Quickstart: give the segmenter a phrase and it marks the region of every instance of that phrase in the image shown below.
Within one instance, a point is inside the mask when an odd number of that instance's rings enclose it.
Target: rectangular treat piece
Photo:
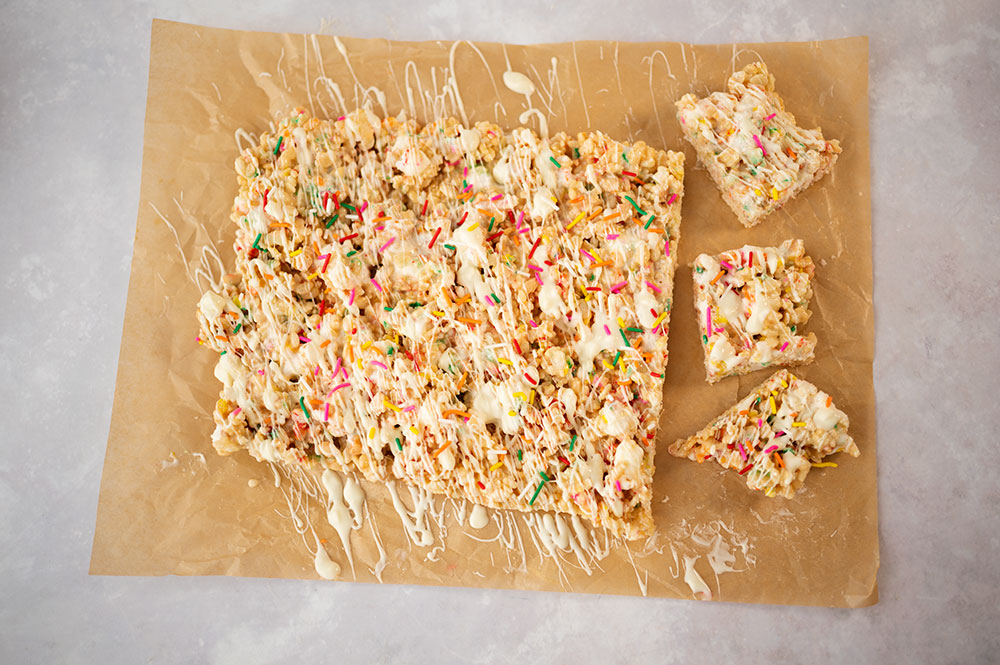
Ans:
[[[200,306],[201,338],[222,355],[215,373],[224,385],[215,413],[214,446],[223,454],[246,449],[257,459],[359,472],[371,481],[401,481],[494,508],[559,511],[585,517],[628,539],[648,535],[653,529],[650,507],[655,435],[660,412],[682,194],[683,154],[654,150],[642,143],[622,144],[598,132],[542,139],[526,128],[507,132],[487,121],[466,128],[453,118],[425,125],[359,110],[335,121],[319,120],[299,110],[236,159],[239,189],[233,208],[236,265],[221,287],[205,293]]]
[[[811,280],[814,270],[813,262],[804,252],[803,242],[797,239],[784,241],[779,247],[754,247],[749,245],[713,256],[701,253],[693,264],[694,302],[704,347],[707,379],[711,384],[724,377],[744,374],[775,365],[798,365],[814,360],[815,334],[801,335],[800,331],[811,315],[808,305],[812,294]]]
[[[794,116],[784,109],[783,101],[774,90],[774,78],[763,63],[756,62],[733,74],[728,81],[728,92],[715,92],[701,99],[689,93],[675,103],[684,138],[695,148],[700,162],[705,166],[727,203],[746,227],[752,227],[829,172],[841,151],[838,140],[825,140],[819,128],[808,130],[797,126]]]
[[[822,463],[823,458],[834,453],[845,452],[856,458],[860,453],[855,443],[848,433],[849,420],[846,414],[835,407],[830,396],[785,370],[781,370],[691,438],[676,441],[668,449],[673,456],[689,458],[700,463],[713,458],[724,467],[746,476],[746,485],[752,489],[764,491],[769,497],[777,495],[790,498],[801,489],[809,470],[815,466],[838,466],[833,463]]]

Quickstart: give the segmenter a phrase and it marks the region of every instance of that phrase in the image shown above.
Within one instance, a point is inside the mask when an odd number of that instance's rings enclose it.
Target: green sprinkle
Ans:
[[[273,153],[276,157],[279,154],[280,148],[282,144],[283,138],[282,136],[279,136],[279,138]]]
[[[619,329],[619,331],[627,347],[631,347],[631,345],[623,330]]]
[[[384,309],[384,311],[390,312],[394,309],[392,307],[386,306],[382,309]]]
[[[570,446],[569,449],[572,453],[577,437],[578,436],[574,434],[570,442]]]
[[[444,247],[453,251],[457,250],[456,249],[456,247],[452,245],[448,244],[443,244]]]
[[[390,347],[386,353],[386,355],[393,355],[394,351],[394,347]]]
[[[533,495],[529,502],[529,506],[533,505],[533,504],[536,499],[545,483],[545,481],[540,482]]]
[[[496,216],[492,217],[491,218],[488,228],[488,232],[491,232],[495,222],[495,217]]]
[[[258,245],[259,241],[262,237],[262,233],[258,233],[252,246],[252,248],[257,249],[259,249]]]
[[[311,418],[310,412],[308,410],[304,402],[304,397],[300,396],[299,402],[307,420]]]
[[[654,214],[650,214],[649,218],[646,223],[644,227],[647,231],[654,220],[655,216]]]
[[[357,250],[352,250],[346,254],[346,257],[350,257],[357,253]]]
[[[708,340],[707,336],[704,334],[702,335],[703,343],[706,344],[707,344]]]
[[[397,437],[396,436],[395,441],[399,451],[401,451],[403,450],[400,439]]]
[[[623,160],[627,163],[629,163],[629,161],[627,158],[625,153],[623,152],[621,155]]]
[[[227,351],[226,352],[225,350],[220,353],[220,356],[225,355],[226,355]]]
[[[338,218],[339,217],[339,213],[335,213],[327,222],[326,221],[325,228],[329,229],[332,225]]]
[[[523,453],[521,449],[517,450],[517,456],[519,461],[521,461],[523,456]]]
[[[545,473],[545,472],[540,470],[539,473],[545,482],[547,482],[551,480]]]
[[[793,333],[795,333],[796,329],[796,326],[794,325],[790,327],[790,331]]]
[[[704,272],[704,269],[700,267],[696,267],[695,270],[696,273],[700,274]]]
[[[647,213],[639,207],[635,200],[633,200],[630,196],[626,195],[624,197],[636,210],[640,215],[644,215]]]
[[[548,157],[552,163],[557,167],[555,168],[560,168],[561,164],[552,156]]]
[[[355,207],[351,205],[346,203],[342,203],[341,206],[351,211],[355,211],[356,209]]]
[[[241,322],[239,323],[238,323],[234,329],[232,334],[236,334],[241,328],[243,323]]]
[[[496,304],[500,304],[500,300],[496,295],[495,293],[491,293],[490,295],[495,302]]]
[[[409,303],[409,305],[407,306],[414,307],[419,307],[424,306],[424,304],[419,302],[412,302],[414,303]]]
[[[630,327],[625,329],[630,332],[642,333],[645,331],[644,330],[640,328]]]
[[[620,350],[618,350],[613,361],[612,366],[616,367],[622,353]]]
[[[574,148],[574,155],[576,159],[579,159],[580,158],[580,154],[578,148]]]

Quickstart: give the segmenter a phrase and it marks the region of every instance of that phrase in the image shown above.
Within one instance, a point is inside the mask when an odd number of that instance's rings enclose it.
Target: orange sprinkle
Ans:
[[[322,400],[314,399],[311,398],[309,401],[310,403],[313,407],[317,407],[323,403]]]
[[[269,228],[291,228],[291,225],[287,223],[283,223],[276,222],[269,224]]]
[[[449,304],[454,304],[454,302],[446,288],[442,287],[442,292]]]
[[[261,275],[264,279],[269,281],[274,279],[274,275],[267,274],[263,274]]]
[[[589,221],[595,218],[603,212],[603,208],[599,207],[585,219]]]
[[[331,340],[327,339],[329,340],[325,340],[320,344],[320,348],[324,348],[331,343]]]
[[[738,412],[738,415],[747,415],[749,414],[748,410],[742,410]]]
[[[777,451],[776,450],[773,454],[774,459],[777,465],[782,469],[786,468],[785,467],[783,460]]]
[[[826,407],[830,407],[832,403],[832,397],[830,396],[828,396],[826,402]]]
[[[648,230],[650,232],[658,234],[662,234],[666,231],[660,228],[652,228]]]
[[[481,208],[477,208],[477,211],[481,214],[485,216],[492,216],[490,212],[486,210]]]
[[[723,274],[722,270],[711,280],[710,284],[714,284],[720,279]]]
[[[452,445],[453,441],[447,441],[446,443],[433,453],[432,457],[434,458],[438,457],[441,453],[451,445]]]
[[[472,297],[467,295],[455,301],[455,305],[460,305],[470,301]]]
[[[570,204],[575,204],[583,200],[583,195],[581,195],[569,201]]]
[[[462,376],[460,378],[457,386],[460,391],[464,386],[466,380],[467,374],[467,372],[464,372]]]
[[[475,319],[459,317],[455,319],[460,322],[474,325],[483,323],[480,319]]]
[[[227,338],[228,337],[215,335],[215,339],[222,341],[226,341],[229,339]]]

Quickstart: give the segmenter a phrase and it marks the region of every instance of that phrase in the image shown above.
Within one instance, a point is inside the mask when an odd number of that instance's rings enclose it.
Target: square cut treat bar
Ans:
[[[628,539],[652,533],[651,488],[683,189],[683,154],[619,142],[599,132],[541,138],[525,127],[506,131],[487,121],[467,126],[449,117],[423,124],[360,110],[333,121],[296,111],[244,150],[235,163],[239,189],[231,213],[236,261],[221,286],[204,294],[200,306],[201,338],[220,355],[216,373],[223,386],[215,411],[214,447],[224,455],[244,449],[260,461],[357,472],[372,481],[405,483],[493,508],[556,511],[586,518]]]
[[[724,377],[744,374],[775,365],[798,365],[814,360],[815,334],[801,335],[799,331],[812,315],[808,307],[812,292],[813,261],[804,254],[803,241],[797,239],[784,241],[779,247],[762,247],[746,246],[713,256],[701,253],[693,264],[694,303],[702,336],[708,382],[713,383]]]
[[[673,456],[684,457],[701,463],[713,458],[724,467],[745,476],[748,488],[765,491],[767,496],[780,495],[789,499],[801,489],[811,467],[838,465],[821,461],[825,457],[842,451],[856,457],[861,453],[848,433],[849,420],[846,414],[835,407],[829,395],[785,370],[780,370],[691,438],[676,441],[668,450]]]
[[[784,109],[783,101],[775,91],[775,80],[763,63],[756,62],[730,76],[727,92],[714,92],[703,99],[689,93],[676,102],[677,114],[685,138],[695,149],[700,162],[705,166],[726,202],[746,227],[752,227],[829,172],[841,151],[838,141],[825,139],[820,129],[804,129],[798,126],[793,115]]]

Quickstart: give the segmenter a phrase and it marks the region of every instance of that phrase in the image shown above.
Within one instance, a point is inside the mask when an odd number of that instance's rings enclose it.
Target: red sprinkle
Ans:
[[[268,188],[264,193],[263,199],[262,208],[266,208],[270,188]]]
[[[512,211],[513,210],[508,210],[507,213],[511,223],[516,225],[516,223],[514,215]]]
[[[745,468],[739,472],[739,475],[743,475],[749,470],[753,467],[753,463],[749,463]]]
[[[325,300],[321,300],[319,306],[319,314],[321,317],[324,313],[325,309]]]
[[[512,341],[515,348],[518,354],[522,354],[521,348],[520,347],[516,339],[513,339]]]
[[[531,259],[539,244],[541,240],[541,239],[540,235],[539,237],[534,243],[528,255],[528,258]]]
[[[525,371],[524,375],[529,382],[533,385],[537,385],[537,382],[526,372]]]
[[[626,171],[622,171],[622,175],[623,175],[631,177],[636,177],[637,174],[632,172]]]
[[[325,273],[328,267],[332,255],[332,251],[331,253],[328,253],[324,262],[321,272]]]
[[[570,466],[570,462],[564,457],[563,456],[559,456],[558,458],[561,462],[567,466]]]
[[[481,490],[485,490],[485,486],[481,481],[477,481],[477,484]]]
[[[348,240],[358,237],[358,233],[354,233],[340,238],[338,242],[342,243]]]
[[[503,233],[503,231],[499,231],[491,235],[486,238],[486,242],[490,242],[504,234]]]
[[[421,217],[422,216],[426,214],[427,206],[428,208],[429,199],[425,199],[421,213]]]
[[[435,232],[429,244],[429,249],[432,248],[441,231],[441,227],[439,227]]]

